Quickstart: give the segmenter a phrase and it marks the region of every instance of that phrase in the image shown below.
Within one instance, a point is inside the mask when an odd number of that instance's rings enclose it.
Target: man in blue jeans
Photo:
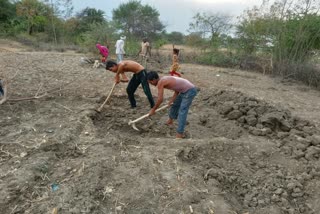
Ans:
[[[149,114],[150,116],[155,114],[155,111],[160,105],[163,102],[164,88],[175,91],[168,104],[172,106],[171,107],[169,113],[169,119],[166,124],[170,125],[173,124],[173,120],[178,119],[178,126],[177,131],[176,138],[184,138],[184,130],[186,123],[187,116],[189,108],[193,100],[197,93],[196,86],[189,81],[185,79],[179,77],[169,76],[159,77],[157,72],[151,71],[147,75],[148,82],[158,88],[158,98],[156,103],[154,107],[150,110]]]

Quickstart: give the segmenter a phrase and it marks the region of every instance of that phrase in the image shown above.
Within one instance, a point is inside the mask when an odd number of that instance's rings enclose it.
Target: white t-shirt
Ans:
[[[115,46],[116,50],[116,54],[125,54],[124,47],[124,40],[119,39],[119,41],[118,39]]]

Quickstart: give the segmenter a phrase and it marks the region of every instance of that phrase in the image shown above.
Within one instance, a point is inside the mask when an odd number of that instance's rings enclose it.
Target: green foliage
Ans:
[[[213,51],[212,51],[200,54],[196,56],[194,60],[198,63],[200,64],[213,65],[221,67],[236,67],[239,63],[240,58],[239,55],[236,55],[231,52],[226,52],[219,50],[215,50]]]
[[[95,45],[98,42],[104,45],[109,46],[109,50],[113,52],[114,46],[113,48],[114,44],[110,43],[116,38],[116,35],[114,35],[114,30],[113,26],[105,22],[106,23],[97,23],[91,24],[89,30],[83,33],[82,33],[76,37],[76,44],[80,45],[82,48],[94,53],[98,52],[97,51]]]
[[[184,35],[182,33],[178,32],[173,32],[169,33],[164,35],[164,36],[168,42],[173,44],[180,45],[184,43]]]
[[[195,46],[200,47],[206,45],[206,41],[203,39],[202,38],[200,33],[190,33],[187,37],[186,35],[185,41],[186,39],[186,44],[190,46],[195,47]]]
[[[0,0],[0,6],[1,4],[0,11],[0,23],[4,23],[15,17],[15,5],[13,4],[8,0]]]
[[[95,10],[97,9],[87,7],[85,9],[78,13],[76,17],[77,27],[76,29],[78,33],[80,33],[88,31],[91,29],[91,25],[94,24],[101,24],[105,22],[106,21],[104,18],[104,12],[101,10]]]
[[[124,34],[129,35],[136,38],[140,38],[147,37],[153,40],[157,33],[163,32],[164,26],[159,19],[160,14],[157,10],[148,5],[142,5],[140,1],[131,0],[127,3],[122,3],[118,8],[113,10],[113,20],[120,31],[124,32]]]
[[[276,1],[269,9],[268,13],[263,13],[260,9],[255,7],[244,15],[240,24],[237,28],[237,34],[239,38],[240,50],[248,54],[252,54],[259,51],[266,52],[271,52],[276,60],[300,62],[305,61],[310,50],[319,48],[320,34],[320,16],[313,12],[307,11],[300,13],[299,8],[305,5],[299,5],[299,1],[291,5],[292,8],[287,8],[288,6],[282,2]]]
[[[153,48],[158,49],[162,46],[168,43],[168,41],[166,39],[160,38],[154,42]]]
[[[35,32],[43,32],[46,24],[48,23],[48,14],[51,14],[51,8],[45,4],[36,0],[23,0],[17,3],[17,15],[21,17],[27,24],[27,28],[26,30],[30,35],[34,33]]]

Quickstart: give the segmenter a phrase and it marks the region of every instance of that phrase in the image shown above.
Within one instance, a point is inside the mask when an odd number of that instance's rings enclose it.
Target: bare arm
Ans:
[[[150,110],[149,114],[150,116],[155,114],[156,109],[160,106],[163,101],[164,89],[164,85],[165,84],[161,83],[157,85],[158,89],[158,96],[157,101],[154,107]]]
[[[124,63],[120,63],[119,62],[118,67],[115,77],[115,82],[118,84],[120,81],[120,74],[124,72],[124,68],[125,64]]]
[[[169,104],[170,105],[172,105],[172,104],[175,100],[177,97],[179,93],[180,92],[175,91],[173,95],[169,101],[168,105]]]

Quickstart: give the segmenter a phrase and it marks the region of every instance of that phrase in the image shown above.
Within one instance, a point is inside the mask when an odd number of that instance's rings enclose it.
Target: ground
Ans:
[[[252,72],[180,63],[184,78],[191,80],[200,89],[190,109],[186,131],[187,139],[175,139],[175,127],[166,127],[167,109],[137,123],[138,132],[127,123],[149,112],[148,102],[141,88],[137,90],[138,109],[130,109],[125,89],[126,83],[118,84],[109,102],[100,113],[95,110],[102,104],[113,84],[113,74],[101,68],[95,69],[81,60],[84,54],[45,52],[31,52],[15,43],[1,41],[0,73],[10,79],[9,86],[9,101],[0,106],[0,209],[3,214],[24,213],[94,213],[199,213],[222,214],[277,214],[320,213],[320,164],[319,160],[320,150],[319,119],[320,101],[319,91],[289,80],[280,80]],[[148,64],[148,68],[160,71],[160,75],[166,75],[170,67],[170,61],[155,59]],[[32,98],[35,94],[44,96],[38,99],[14,100],[21,98]],[[157,95],[155,87],[151,86],[153,95]],[[167,98],[173,93],[166,91]]]

